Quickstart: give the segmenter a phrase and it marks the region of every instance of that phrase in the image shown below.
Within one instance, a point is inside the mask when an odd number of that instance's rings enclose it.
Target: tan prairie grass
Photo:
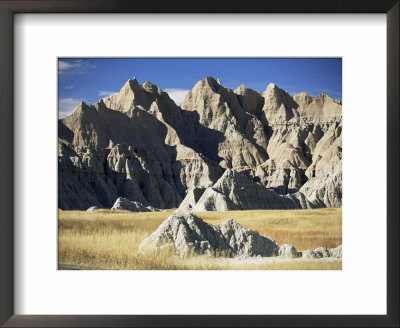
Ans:
[[[342,270],[342,261],[337,259],[321,260],[293,259],[287,260],[283,260],[276,258],[270,260],[268,259],[264,261],[257,259],[253,261],[230,259],[211,258],[203,256],[199,256],[188,259],[173,258],[173,263],[181,269],[194,270]]]
[[[76,211],[59,211],[59,267],[74,269],[164,269],[200,270],[204,269],[221,270],[237,269],[320,270],[341,269],[341,261],[302,260],[257,262],[244,264],[240,262],[200,256],[188,259],[184,259],[174,256],[173,250],[167,248],[159,251],[143,254],[138,252],[139,244],[154,231],[172,212],[157,212],[135,213],[124,211],[99,210],[94,212]],[[232,218],[247,227],[276,240],[279,244],[288,243],[293,245],[299,250],[314,249],[320,246],[335,247],[341,243],[341,209],[317,209],[315,210],[269,210],[214,212],[196,213],[209,224],[219,224],[227,219]]]
[[[275,240],[280,244],[292,244],[298,251],[307,250],[311,250],[321,246],[329,248],[336,247],[342,243],[342,213],[341,209],[332,208],[303,210],[256,210],[240,211],[218,212],[201,212],[195,213],[205,221],[212,224],[219,224],[230,218],[235,219],[238,223],[256,231]]]

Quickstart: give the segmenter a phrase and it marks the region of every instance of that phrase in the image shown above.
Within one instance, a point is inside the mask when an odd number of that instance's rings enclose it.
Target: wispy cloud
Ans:
[[[67,85],[68,86],[63,86],[64,89],[72,89],[75,87],[71,86]]]
[[[71,98],[60,98],[58,104],[59,118],[64,118],[70,115],[78,104],[81,102],[81,99]]]
[[[87,69],[91,69],[96,68],[96,66],[85,60],[78,59],[76,60],[59,60],[58,63],[58,69],[60,74],[83,74]]]
[[[180,105],[183,101],[190,90],[173,88],[165,88],[164,91],[168,93],[171,99],[178,105]]]
[[[99,96],[104,97],[108,97],[112,95],[118,93],[115,91],[99,91]]]
[[[301,91],[295,90],[293,91],[288,91],[288,92],[292,97],[300,93],[301,93]]]

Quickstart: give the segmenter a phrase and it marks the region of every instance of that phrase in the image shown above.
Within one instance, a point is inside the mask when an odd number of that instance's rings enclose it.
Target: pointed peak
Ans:
[[[292,98],[288,91],[282,89],[274,83],[270,83],[267,88],[263,93],[265,95],[270,95],[286,97]]]
[[[217,91],[221,86],[220,82],[218,81],[214,78],[210,76],[208,76],[203,79],[204,80],[199,81],[196,85],[203,86],[208,85],[214,92],[218,92]]]
[[[283,90],[278,87],[275,83],[269,83],[266,89],[263,93],[264,94],[275,94],[280,91],[283,92],[284,92]]]
[[[244,84],[243,83],[239,85],[234,91],[235,94],[240,95],[244,95],[246,91],[246,88]]]
[[[129,82],[132,86],[132,84],[135,85],[139,85],[139,83],[137,79],[135,78],[137,77],[133,77],[133,78],[129,80]]]
[[[213,77],[211,76],[207,76],[202,80],[209,83],[216,83],[214,82],[218,83],[218,81]]]
[[[86,103],[82,100],[77,106],[76,108],[81,108],[83,110],[87,109],[91,107],[92,106]]]
[[[138,87],[139,87],[139,84],[136,78],[134,76],[133,78],[128,80],[121,89],[120,92],[125,91],[125,92],[131,90],[133,90],[132,91]]]
[[[266,90],[262,93],[265,94],[269,94],[271,93],[276,94],[280,92],[286,93],[285,92],[285,91],[281,89],[274,83],[269,83]]]
[[[97,109],[104,108],[108,108],[104,100],[105,100],[105,98],[101,98],[98,103],[94,105]]]
[[[295,94],[293,97],[293,99],[304,100],[309,100],[311,101],[313,97],[311,96],[306,92],[302,92]]]
[[[148,81],[146,81],[142,84],[142,88],[151,93],[157,93],[159,89],[158,86]]]
[[[99,111],[104,109],[108,109],[108,108],[104,101],[104,98],[101,98],[97,103],[93,105],[96,110]]]
[[[86,112],[91,106],[87,104],[82,100],[78,105],[74,108],[73,113],[84,112]]]
[[[295,95],[295,96],[310,97],[312,97],[306,92],[301,92]]]
[[[301,92],[293,96],[294,101],[296,101],[300,106],[304,106],[309,104],[312,102],[313,98],[306,92]]]
[[[158,88],[159,87],[155,84],[147,80],[142,84],[142,87],[154,87]]]
[[[243,83],[241,84],[236,88],[235,92],[238,91],[245,91],[246,89],[245,83],[244,85]]]
[[[333,99],[328,96],[325,92],[322,92],[316,97],[325,101],[326,100],[332,100],[333,102]]]
[[[135,85],[139,85],[139,83],[136,77],[135,76],[133,77],[127,81],[128,84],[128,82]]]
[[[261,96],[260,92],[259,92],[256,90],[246,87],[246,85],[242,83],[235,89],[234,93],[238,95],[243,95],[248,94],[257,95]]]

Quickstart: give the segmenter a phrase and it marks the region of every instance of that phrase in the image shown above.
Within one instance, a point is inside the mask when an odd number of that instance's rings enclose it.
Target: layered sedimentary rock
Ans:
[[[193,208],[194,212],[209,211],[220,211],[254,209],[289,209],[310,208],[314,207],[312,203],[307,203],[303,204],[304,199],[301,199],[299,193],[287,195],[281,195],[259,183],[252,180],[244,173],[236,172],[238,171],[228,169],[218,181],[211,187],[206,190]]]
[[[140,245],[139,250],[143,252],[152,251],[156,251],[165,248],[171,248],[177,255],[181,256],[204,255],[222,257],[263,257],[300,258],[311,259],[316,258],[331,257],[342,258],[342,245],[332,249],[320,247],[313,251],[309,250],[302,252],[298,252],[295,247],[289,244],[280,245],[274,240],[268,237],[261,235],[257,232],[241,225],[232,219],[226,221],[218,225],[211,225],[205,222],[194,214],[176,214],[169,217],[147,238]]]
[[[208,77],[198,82],[188,94],[181,106],[185,111],[196,111],[199,115],[199,123],[208,129],[213,130],[222,134],[222,138],[218,144],[215,155],[221,159],[219,163],[224,169],[228,168],[232,168],[239,171],[244,170],[253,170],[268,158],[266,149],[268,142],[263,124],[254,116],[244,110],[239,101],[237,96],[231,89],[225,88],[216,80],[211,77]]]
[[[187,119],[181,109],[175,105],[165,92],[158,98],[158,91],[153,92],[148,83],[140,87],[136,81],[129,80],[119,93],[94,105],[88,105],[82,102],[69,117],[59,121],[59,208],[64,209],[85,209],[91,206],[112,207],[117,198],[122,197],[139,202],[146,206],[150,205],[156,208],[169,208],[178,207],[188,187],[198,187],[205,188],[212,185],[224,171],[220,166],[197,150],[197,140],[189,134],[201,136],[206,133],[204,128],[193,120],[193,129],[186,123]],[[166,110],[168,118],[163,120],[161,112],[156,109],[160,107]],[[151,97],[155,99],[149,108],[143,107],[149,104]],[[165,122],[168,120],[175,120],[174,126]],[[214,138],[214,133],[210,132],[210,138]],[[138,92],[138,98],[134,98]],[[187,144],[183,140],[189,140]],[[178,133],[179,128],[182,133]]]
[[[341,207],[342,191],[341,154],[342,104],[323,93],[316,97],[301,93],[293,97],[274,84],[269,84],[263,94],[241,85],[234,91],[223,86],[218,79],[207,77],[195,84],[180,106],[176,105],[165,92],[150,82],[140,83],[134,78],[126,82],[119,92],[92,105],[80,103],[69,117],[59,120],[58,164],[59,176],[59,209],[85,209],[94,206],[110,209],[119,197],[123,197],[130,201],[160,209],[171,208],[212,210],[219,209]]]

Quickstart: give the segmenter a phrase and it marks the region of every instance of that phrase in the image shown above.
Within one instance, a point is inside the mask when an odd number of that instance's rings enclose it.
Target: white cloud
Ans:
[[[59,74],[67,74],[76,73],[80,74],[84,73],[85,70],[88,69],[96,68],[96,66],[84,60],[70,60],[72,61],[59,60],[58,63]]]
[[[106,97],[108,97],[112,95],[118,93],[115,91],[99,91],[99,96]]]
[[[70,115],[78,104],[81,102],[81,99],[71,98],[61,98],[60,100],[59,98],[58,106],[59,118],[64,118]]]
[[[167,88],[163,90],[168,93],[171,99],[178,105],[180,105],[183,101],[190,90],[182,89],[171,88]]]
[[[75,88],[72,86],[67,86],[69,85],[63,87],[63,88],[67,89],[71,89]]]
[[[68,62],[64,61],[59,60],[58,66],[59,70],[66,70],[71,68],[75,66],[74,65]]]

